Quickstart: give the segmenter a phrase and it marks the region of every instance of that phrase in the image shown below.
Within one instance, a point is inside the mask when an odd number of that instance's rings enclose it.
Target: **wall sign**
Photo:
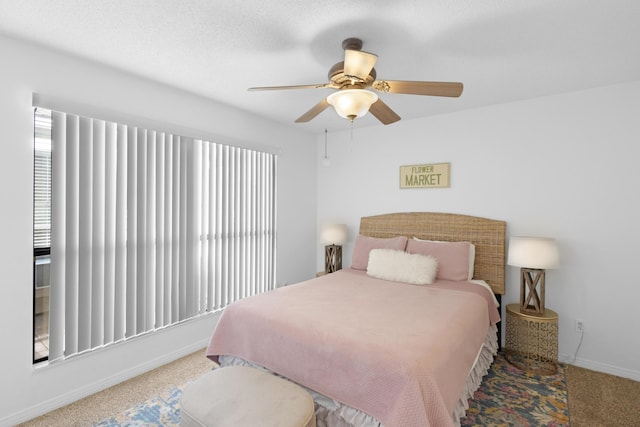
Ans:
[[[439,163],[435,164],[409,165],[400,167],[400,188],[445,188],[449,187],[450,167],[450,163]]]

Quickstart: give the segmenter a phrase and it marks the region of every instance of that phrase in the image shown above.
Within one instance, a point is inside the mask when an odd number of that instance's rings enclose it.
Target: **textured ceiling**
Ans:
[[[461,98],[445,98],[382,93],[381,98],[405,120],[425,116],[640,79],[640,3],[636,0],[365,0],[265,1],[175,0],[0,0],[0,34],[27,40],[99,62],[217,100],[311,133],[350,127],[329,108],[307,124],[293,124],[294,120],[330,93],[331,89],[248,92],[247,87],[325,83],[330,66],[343,59],[342,39],[359,36],[364,42],[363,50],[379,55],[376,68],[379,79],[401,80],[456,81],[465,83]],[[355,126],[382,126],[370,114],[356,121]]]

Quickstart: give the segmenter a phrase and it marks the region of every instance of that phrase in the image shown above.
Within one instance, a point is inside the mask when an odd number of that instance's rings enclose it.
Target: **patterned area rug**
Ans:
[[[108,427],[143,426],[147,427],[156,426],[179,426],[180,420],[180,410],[179,406],[180,400],[185,385],[174,388],[158,396],[148,400],[122,413],[102,421],[93,426]]]
[[[557,374],[552,376],[543,376],[526,373],[512,366],[499,354],[470,404],[466,417],[461,420],[461,426],[519,426],[523,427],[546,426],[569,426],[569,417],[566,382],[564,368],[560,368]],[[179,403],[184,385],[168,391],[135,407],[94,425],[101,427],[160,426],[178,426],[180,421]]]
[[[464,419],[461,419],[461,426],[520,426],[524,427],[545,426],[569,426],[569,415],[567,385],[564,367],[560,366],[556,375],[549,376],[537,375],[524,372],[507,362],[501,353],[496,358],[480,387],[469,402],[470,406]]]

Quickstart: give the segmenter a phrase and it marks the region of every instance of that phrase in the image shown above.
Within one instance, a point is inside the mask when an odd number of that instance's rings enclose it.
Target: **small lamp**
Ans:
[[[510,237],[508,256],[508,264],[517,267],[521,267],[520,280],[520,312],[535,315],[544,315],[545,309],[545,269],[557,268],[559,261],[559,255],[555,239],[540,237]]]
[[[326,244],[325,249],[325,273],[331,273],[341,269],[342,267],[342,244],[346,242],[348,234],[348,229],[346,224],[327,224],[322,227],[321,236],[321,240]]]

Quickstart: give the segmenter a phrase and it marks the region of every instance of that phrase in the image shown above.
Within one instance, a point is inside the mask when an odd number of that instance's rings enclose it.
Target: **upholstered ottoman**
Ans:
[[[218,426],[231,427],[271,426],[276,427],[316,427],[316,422],[313,401],[309,393],[299,386],[289,381],[255,368],[240,366],[229,366],[216,369],[206,374],[187,386],[181,398],[181,426],[186,427]]]

